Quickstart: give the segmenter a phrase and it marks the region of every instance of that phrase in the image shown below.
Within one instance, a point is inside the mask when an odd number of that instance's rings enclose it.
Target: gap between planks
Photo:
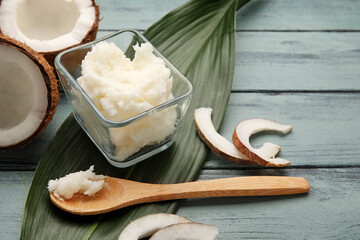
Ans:
[[[253,165],[254,166],[248,165],[237,165],[239,166],[234,165],[226,167],[218,167],[214,168],[214,167],[205,166],[201,169],[204,171],[223,170],[223,171],[242,170],[278,170],[276,169],[282,170],[280,169],[288,170],[295,169],[293,170],[300,169],[351,169],[360,168],[360,164],[358,165],[350,165],[352,166],[346,165],[342,165],[338,164],[340,165],[322,165],[318,166],[310,165],[300,165],[288,166],[279,168],[275,167],[269,167]]]
[[[360,90],[339,89],[335,90],[325,90],[327,89],[316,90],[296,89],[298,90],[287,89],[283,90],[267,89],[254,89],[248,90],[244,89],[246,90],[232,90],[231,93],[263,93],[267,94],[280,93],[325,93],[338,94],[349,93],[353,93],[355,94],[360,93]]]
[[[290,30],[292,29],[287,30],[267,29],[251,29],[243,30],[237,29],[236,32],[263,32],[288,33],[308,33],[306,32],[315,33],[330,33],[334,32],[343,33],[359,33],[360,31],[360,30],[346,29],[330,29],[314,30],[300,29]],[[97,31],[102,32],[116,32],[122,30],[120,29],[100,29]],[[144,32],[146,30],[142,29],[133,29],[140,32]]]
[[[248,90],[244,89],[245,90],[232,90],[231,93],[259,93],[268,94],[295,93],[321,93],[340,94],[349,93],[356,94],[360,94],[360,90],[350,90],[346,89],[332,90],[305,90],[307,89],[301,90],[293,90],[289,89],[287,90],[263,89],[252,89]],[[60,93],[64,93],[63,87],[59,86],[59,91]]]

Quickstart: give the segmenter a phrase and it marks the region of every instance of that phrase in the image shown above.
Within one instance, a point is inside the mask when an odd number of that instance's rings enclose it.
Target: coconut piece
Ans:
[[[99,9],[93,0],[4,0],[0,0],[0,31],[4,34],[26,44],[38,52],[43,54],[50,64],[53,65],[55,56],[60,52],[70,47],[88,42],[94,40],[98,29],[99,17]]]
[[[59,95],[57,81],[53,72],[53,68],[49,65],[45,58],[33,50],[21,43],[8,37],[0,35],[0,131],[0,149],[5,150],[25,145],[30,142],[41,132],[45,129],[55,112],[59,99]]]
[[[181,216],[173,214],[161,213],[151,214],[137,219],[126,226],[121,233],[118,240],[137,240],[146,237],[150,236],[159,230],[173,224],[192,222],[190,220]]]
[[[234,162],[250,164],[254,164],[254,162],[250,161],[248,157],[240,152],[234,145],[234,144],[229,141],[218,133],[214,127],[211,118],[211,114],[213,110],[209,108],[202,107],[195,110],[194,116],[195,124],[198,133],[200,137],[207,145],[210,149],[218,155],[230,161]]]
[[[48,188],[49,192],[54,194],[55,197],[64,202],[64,198],[67,199],[73,198],[74,194],[79,193],[90,196],[94,196],[98,192],[104,187],[105,177],[104,175],[96,175],[94,172],[94,164],[88,170],[84,171],[80,171],[72,173],[58,179],[48,181]]]
[[[218,234],[218,229],[216,226],[199,223],[190,222],[192,223],[182,223],[171,225],[160,230],[155,233],[149,240],[214,240]]]
[[[262,147],[257,149],[253,148],[250,144],[250,139],[251,135],[255,134],[262,131],[276,131],[285,134],[291,132],[292,126],[279,123],[271,120],[263,119],[250,119],[242,121],[237,125],[233,134],[233,142],[236,148],[241,152],[249,157],[251,161],[253,161],[260,165],[276,167],[282,167],[290,164],[290,161],[280,158],[275,158],[276,154],[280,151],[281,147],[277,145],[270,143],[265,143]]]

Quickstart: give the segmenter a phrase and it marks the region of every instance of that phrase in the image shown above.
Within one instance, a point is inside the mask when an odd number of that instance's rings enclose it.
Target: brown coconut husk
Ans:
[[[87,33],[80,43],[59,50],[48,52],[40,52],[38,53],[42,54],[51,66],[54,67],[54,60],[57,55],[58,54],[63,51],[70,48],[90,42],[96,39],[96,37],[100,20],[100,12],[99,7],[95,2],[94,0],[91,0],[93,6],[95,10],[95,20],[92,26]],[[0,6],[2,2],[2,1],[3,0],[0,0]],[[0,30],[0,34],[2,34],[1,28]],[[54,68],[54,72],[55,74],[55,70]]]
[[[8,150],[19,147],[22,147],[29,143],[37,137],[46,127],[49,123],[53,116],[56,110],[59,100],[58,81],[55,76],[53,68],[43,56],[26,45],[16,40],[4,35],[0,34],[0,44],[8,46],[19,51],[25,55],[35,63],[39,68],[46,86],[47,90],[47,96],[48,106],[46,110],[46,113],[41,123],[33,134],[32,134],[27,138],[21,141],[8,146],[0,146],[0,150]]]
[[[54,60],[57,55],[61,52],[70,48],[84,44],[95,40],[97,35],[98,27],[100,20],[100,15],[99,6],[95,4],[95,2],[96,1],[92,0],[93,7],[95,8],[95,21],[89,31],[80,43],[75,45],[70,46],[66,48],[55,51],[49,52],[40,52],[40,54],[43,54],[45,58],[49,63],[50,65],[54,67]],[[1,5],[1,1],[0,3]]]

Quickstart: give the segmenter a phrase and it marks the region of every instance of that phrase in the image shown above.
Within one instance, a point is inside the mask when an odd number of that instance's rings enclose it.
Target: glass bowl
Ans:
[[[135,30],[129,29],[124,29],[92,42],[63,51],[55,58],[55,66],[67,98],[71,104],[73,112],[75,118],[82,128],[109,162],[112,166],[123,168],[128,167],[166,149],[171,146],[174,141],[176,135],[176,131],[188,107],[191,97],[193,89],[192,84],[163,56],[154,48],[153,54],[160,58],[164,61],[167,68],[170,69],[173,80],[172,93],[174,98],[170,100],[136,115],[121,121],[112,121],[105,117],[101,110],[97,107],[76,80],[81,76],[81,63],[85,56],[92,48],[94,44],[102,41],[113,42],[121,49],[128,58],[133,59],[134,53],[132,46],[144,43],[150,43],[143,35]],[[133,138],[133,130],[138,131],[142,131],[160,129],[164,126],[162,115],[171,111],[173,118],[173,126],[170,134],[160,140],[151,141],[129,156],[124,158],[123,150],[127,152],[127,144],[132,147],[125,139]],[[118,132],[122,137],[117,137]],[[137,137],[142,135],[138,133]]]

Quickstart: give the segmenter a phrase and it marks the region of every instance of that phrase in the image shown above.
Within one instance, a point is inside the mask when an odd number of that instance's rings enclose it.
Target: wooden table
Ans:
[[[237,13],[237,40],[235,77],[231,96],[221,134],[230,139],[234,127],[240,120],[256,117],[267,118],[293,125],[293,132],[286,136],[262,134],[252,138],[253,145],[259,146],[267,140],[283,146],[280,156],[291,161],[291,166],[281,169],[247,166],[230,163],[210,153],[200,175],[200,179],[255,175],[281,175],[306,177],[310,183],[311,189],[308,195],[273,197],[243,197],[183,200],[177,213],[195,221],[217,225],[221,231],[217,239],[360,239],[360,60],[360,1],[312,0],[293,1],[273,0],[254,0]],[[36,165],[48,143],[60,125],[70,112],[69,104],[63,95],[54,119],[46,130],[35,142],[23,149],[0,154],[0,239],[18,239],[23,207]],[[143,0],[129,1],[121,0],[98,0],[102,18],[98,36],[103,36],[118,29],[128,27],[143,30],[172,9],[181,4],[184,0],[177,1]]]

